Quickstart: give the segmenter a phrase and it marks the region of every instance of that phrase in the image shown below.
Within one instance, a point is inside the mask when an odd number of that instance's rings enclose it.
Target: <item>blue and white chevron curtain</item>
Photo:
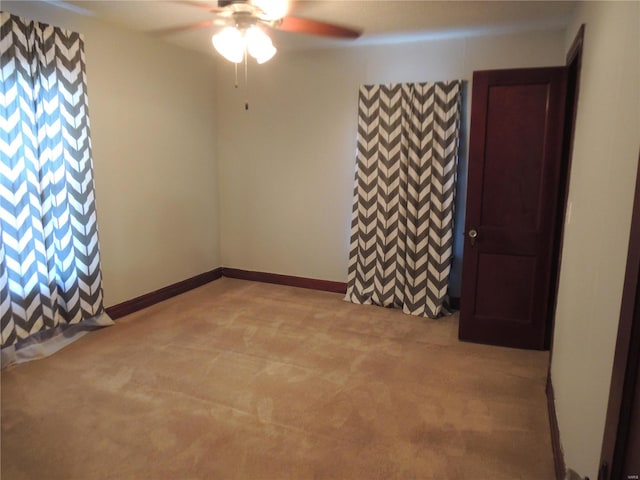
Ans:
[[[1,347],[7,347],[38,332],[65,324],[75,324],[103,312],[102,292],[87,102],[83,37],[76,33],[0,12],[0,238],[0,297]]]
[[[462,81],[376,85],[360,86],[359,97],[358,139],[350,253],[346,300],[356,303],[402,308],[405,313],[434,318],[449,312],[443,307],[448,285],[453,244],[453,215],[460,115]]]

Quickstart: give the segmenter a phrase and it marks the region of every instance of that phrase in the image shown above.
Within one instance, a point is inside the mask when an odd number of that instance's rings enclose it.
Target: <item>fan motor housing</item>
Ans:
[[[226,7],[235,3],[247,3],[247,1],[245,0],[218,0],[218,6],[222,8]]]

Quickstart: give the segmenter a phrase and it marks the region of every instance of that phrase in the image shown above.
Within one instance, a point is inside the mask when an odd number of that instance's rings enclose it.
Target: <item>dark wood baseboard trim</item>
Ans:
[[[566,468],[560,442],[560,437],[555,405],[555,397],[550,372],[547,377],[546,392],[548,410],[551,434],[551,439],[555,470],[556,480],[562,480],[565,478]]]
[[[248,271],[225,267],[221,270],[224,277],[268,283],[284,285],[302,288],[326,291],[336,293],[346,293],[347,285],[346,283],[300,277],[262,272]]]
[[[132,313],[193,289],[215,280],[221,278],[223,269],[220,267],[173,284],[116,305],[105,308],[106,312],[112,319],[116,319]]]
[[[165,287],[124,302],[105,308],[106,312],[113,320],[135,312],[218,279],[224,277],[268,283],[346,294],[347,283],[345,283],[276,274],[220,267]]]

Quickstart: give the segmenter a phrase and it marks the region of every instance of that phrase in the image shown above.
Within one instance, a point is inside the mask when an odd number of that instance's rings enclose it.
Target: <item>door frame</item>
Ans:
[[[559,289],[562,254],[564,239],[564,231],[568,201],[570,177],[573,153],[575,124],[576,124],[584,38],[585,24],[582,23],[566,56],[566,66],[568,70],[567,82],[565,122],[563,134],[563,148],[561,166],[559,200],[556,213],[555,236],[553,250],[553,255],[551,289],[549,297],[549,307],[548,322],[545,341],[545,348],[551,351],[550,360],[552,355],[553,335],[557,305],[557,294]]]
[[[565,103],[565,112],[562,136],[562,152],[560,160],[560,172],[558,184],[558,200],[554,214],[553,237],[547,311],[547,321],[545,329],[544,350],[550,350],[549,369],[551,361],[557,302],[557,295],[560,280],[561,256],[564,239],[564,229],[567,210],[570,178],[574,141],[574,133],[576,124],[583,50],[585,24],[581,24],[566,57],[567,81]],[[546,381],[550,381],[550,370]],[[557,452],[560,453],[559,438]],[[554,444],[554,454],[556,449]]]
[[[637,175],[629,244],[618,331],[612,374],[609,398],[600,462],[599,480],[621,479],[627,445],[637,376],[640,365],[640,251],[637,247],[640,243],[640,152],[639,154]],[[640,398],[634,400],[640,403]]]

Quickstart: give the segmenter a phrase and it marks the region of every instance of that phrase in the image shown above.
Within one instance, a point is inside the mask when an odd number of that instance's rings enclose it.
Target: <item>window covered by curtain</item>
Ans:
[[[83,39],[79,34],[41,23],[28,21],[4,12],[0,12],[0,267],[0,301],[1,345],[7,347],[38,332],[61,325],[75,324],[103,313],[102,292],[87,103]]]
[[[346,301],[402,308],[405,313],[435,318],[446,312],[443,307],[448,285],[453,239],[453,213],[461,101],[461,81],[414,83],[361,86],[359,94],[357,159]]]

